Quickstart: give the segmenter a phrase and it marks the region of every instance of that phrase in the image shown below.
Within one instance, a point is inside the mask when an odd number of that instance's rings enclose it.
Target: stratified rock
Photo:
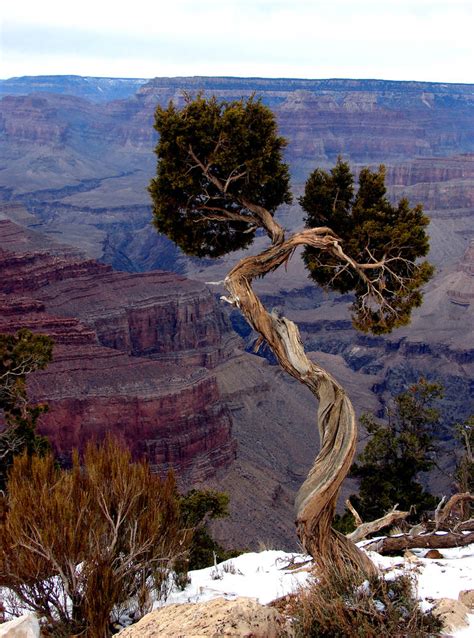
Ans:
[[[447,293],[449,300],[454,304],[462,306],[468,306],[474,304],[474,239],[471,239],[470,243],[466,251],[462,260],[458,266],[457,270],[450,278]]]
[[[50,93],[57,93],[77,96],[100,102],[128,97],[134,93],[141,85],[148,81],[144,79],[83,77],[77,75],[47,76],[31,76],[15,77],[0,81],[0,95],[27,95],[33,92]]]
[[[135,457],[145,456],[156,470],[162,473],[173,467],[182,483],[196,483],[207,479],[235,458],[235,444],[229,411],[222,401],[215,378],[208,370],[227,358],[232,350],[233,338],[209,291],[201,284],[170,273],[154,272],[143,275],[113,272],[111,267],[81,257],[53,244],[46,250],[39,239],[29,241],[33,233],[25,233],[8,221],[0,221],[0,331],[12,333],[21,327],[52,336],[55,343],[53,360],[46,369],[33,375],[29,381],[29,395],[32,401],[46,402],[50,409],[41,419],[40,431],[48,436],[60,457],[67,461],[73,448],[83,449],[89,439],[101,439],[110,432],[120,436],[129,446]]]
[[[275,609],[264,606],[251,599],[241,597],[234,600],[227,600],[220,598],[203,603],[175,605],[169,605],[144,616],[138,623],[124,630],[119,634],[121,638],[216,638],[221,637],[244,638],[282,638],[291,636],[283,618]]]

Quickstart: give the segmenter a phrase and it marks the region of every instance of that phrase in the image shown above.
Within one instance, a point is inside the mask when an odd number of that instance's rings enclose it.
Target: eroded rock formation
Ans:
[[[36,401],[46,401],[51,408],[41,421],[41,431],[49,436],[60,456],[67,458],[73,446],[82,448],[87,440],[113,432],[121,436],[137,456],[145,454],[155,468],[162,472],[171,467],[187,482],[204,481],[235,458],[235,442],[232,436],[229,411],[222,401],[215,378],[208,370],[230,355],[233,339],[209,292],[204,286],[172,274],[157,272],[141,276],[113,272],[110,267],[78,256],[68,257],[60,247],[39,248],[42,239],[36,237],[36,249],[27,238],[35,236],[6,221],[0,221],[0,331],[10,332],[22,327],[51,335],[55,342],[53,361],[45,371],[35,374],[30,383],[30,397]]]

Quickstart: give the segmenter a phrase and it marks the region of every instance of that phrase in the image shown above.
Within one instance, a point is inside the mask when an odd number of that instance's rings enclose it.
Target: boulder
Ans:
[[[463,603],[458,600],[447,598],[442,598],[437,600],[432,609],[432,614],[441,619],[443,623],[443,630],[449,632],[453,632],[457,630],[468,626],[469,622],[467,616],[470,610]]]
[[[0,625],[0,638],[39,638],[40,634],[40,629],[38,621],[35,614],[27,614]]]
[[[173,604],[154,611],[146,615],[136,624],[120,632],[120,638],[216,638],[221,637],[244,638],[284,638],[292,635],[286,626],[283,617],[274,609],[262,605],[252,599],[240,597],[234,600],[227,600],[219,598],[204,603],[188,604]]]
[[[474,590],[472,589],[470,590],[464,590],[459,593],[458,600],[463,604],[472,612],[474,612]]]

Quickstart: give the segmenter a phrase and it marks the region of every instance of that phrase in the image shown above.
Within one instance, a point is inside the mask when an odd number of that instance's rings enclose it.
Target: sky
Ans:
[[[27,75],[85,75],[109,77],[212,76],[322,78],[364,78],[474,83],[474,0],[126,0],[78,0],[3,0],[0,9],[0,78]]]

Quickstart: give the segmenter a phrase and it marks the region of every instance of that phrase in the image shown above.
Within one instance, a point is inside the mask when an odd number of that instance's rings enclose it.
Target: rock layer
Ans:
[[[11,332],[21,327],[50,335],[55,341],[53,361],[46,370],[33,375],[30,384],[30,397],[36,401],[47,401],[50,408],[41,423],[41,431],[51,439],[59,455],[67,460],[73,447],[83,448],[87,440],[112,432],[122,437],[137,457],[144,454],[160,473],[172,467],[184,481],[198,482],[210,477],[218,469],[229,464],[235,456],[235,442],[232,436],[230,415],[219,394],[215,377],[203,365],[209,368],[228,357],[232,347],[232,339],[209,291],[202,285],[172,274],[159,272],[142,275],[114,273],[110,267],[77,256],[67,257],[60,246],[54,255],[54,244],[48,251],[31,246],[21,229],[6,221],[0,221],[0,304],[1,308],[0,331]],[[29,249],[23,252],[12,252],[19,246]]]

